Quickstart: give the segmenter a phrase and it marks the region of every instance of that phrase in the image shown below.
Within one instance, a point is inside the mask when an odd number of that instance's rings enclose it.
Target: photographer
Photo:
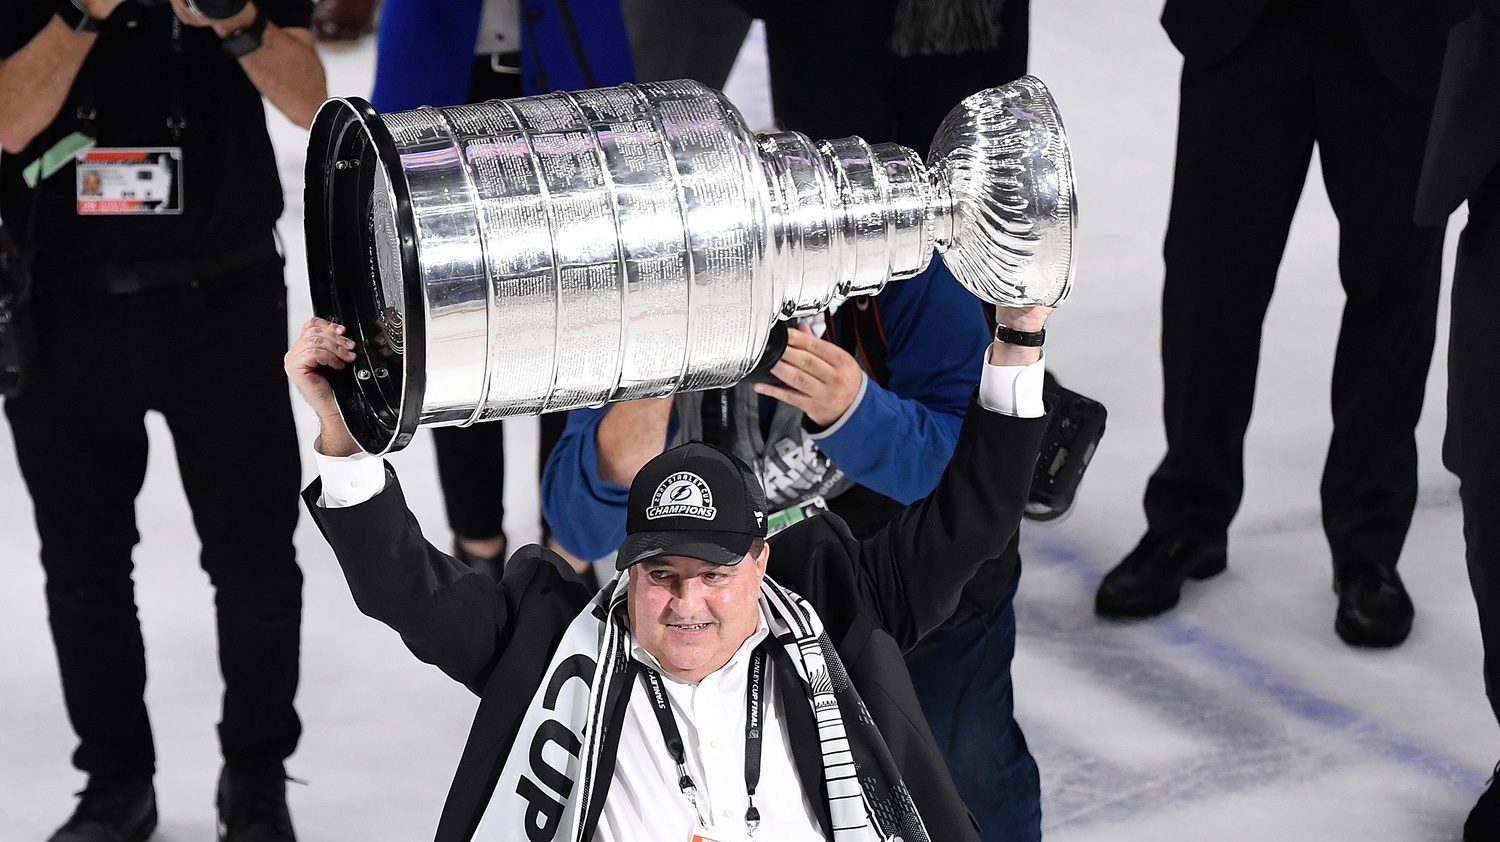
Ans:
[[[89,776],[76,811],[52,841],[145,840],[156,824],[153,740],[143,698],[146,668],[131,579],[133,545],[139,540],[133,506],[148,464],[145,412],[156,409],[167,421],[216,601],[220,665],[226,685],[219,733],[225,764],[216,793],[221,840],[293,840],[282,762],[296,746],[301,726],[292,704],[298,677],[301,578],[292,546],[299,467],[290,402],[276,363],[286,347],[285,287],[273,230],[284,204],[261,98],[304,127],[325,95],[324,75],[309,35],[310,0],[200,0],[191,8],[181,0],[9,0],[0,9],[0,216],[24,259],[7,261],[4,288],[30,287],[30,311],[5,330],[33,332],[36,352],[22,362],[19,389],[10,381],[5,408],[37,521],[51,623],[70,720],[80,740],[73,762]]]

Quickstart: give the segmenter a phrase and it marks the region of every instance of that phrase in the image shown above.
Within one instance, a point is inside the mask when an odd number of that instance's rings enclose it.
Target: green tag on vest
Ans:
[[[49,178],[76,158],[80,153],[93,147],[96,141],[84,133],[75,131],[64,138],[23,169],[23,178],[28,187],[34,189],[40,181]]]
[[[774,513],[768,518],[767,528],[768,536],[774,535],[792,525],[815,515],[819,512],[828,510],[826,500],[821,496],[817,496]]]

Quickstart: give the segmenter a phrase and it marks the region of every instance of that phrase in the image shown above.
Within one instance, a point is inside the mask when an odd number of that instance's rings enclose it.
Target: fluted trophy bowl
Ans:
[[[358,444],[374,454],[402,449],[419,426],[458,425],[735,384],[758,362],[776,321],[819,312],[836,299],[878,293],[887,282],[919,275],[939,250],[957,278],[981,299],[1005,305],[1060,304],[1071,287],[1076,219],[1073,176],[1066,138],[1053,100],[1040,80],[1030,77],[968,97],[944,120],[927,163],[909,148],[851,138],[814,142],[796,131],[754,135],[724,95],[692,81],[639,84],[381,115],[357,97],[328,100],[314,119],[307,165],[306,228],[315,313],[346,325],[357,346],[357,363],[330,376],[340,409]]]

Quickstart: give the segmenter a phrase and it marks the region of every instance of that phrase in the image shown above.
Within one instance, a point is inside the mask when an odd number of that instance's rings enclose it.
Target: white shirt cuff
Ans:
[[[843,415],[830,426],[818,432],[809,434],[808,439],[816,441],[827,437],[838,431],[852,416],[858,408],[865,396],[869,381],[868,376],[861,372],[862,376],[860,385],[856,396]]]
[[[1034,418],[1046,415],[1043,398],[1044,372],[1044,358],[1025,366],[1000,366],[989,363],[987,352],[978,392],[978,402],[988,410],[1013,417]]]
[[[322,482],[322,495],[318,505],[324,508],[335,509],[355,506],[367,501],[382,491],[385,485],[386,462],[383,457],[363,452],[351,456],[337,457],[320,454],[315,449],[313,454]]]

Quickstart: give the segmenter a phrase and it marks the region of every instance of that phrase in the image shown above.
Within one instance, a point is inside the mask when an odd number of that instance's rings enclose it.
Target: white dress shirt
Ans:
[[[479,56],[512,53],[518,52],[521,48],[521,38],[518,0],[484,0],[480,17],[475,46],[475,54]]]
[[[637,660],[658,670],[684,744],[686,765],[696,787],[697,810],[706,826],[730,839],[744,838],[748,831],[744,820],[749,803],[745,780],[745,743],[750,653],[769,633],[764,615],[757,630],[724,666],[695,684],[668,675],[652,655],[636,644],[631,653]],[[632,689],[616,755],[616,767],[596,838],[602,842],[687,842],[698,816],[678,785],[678,773],[643,683],[637,679]],[[775,692],[773,670],[768,669],[760,780],[754,802],[762,818],[754,838],[768,842],[822,842],[824,838],[814,809],[804,796],[791,751],[784,715]]]

